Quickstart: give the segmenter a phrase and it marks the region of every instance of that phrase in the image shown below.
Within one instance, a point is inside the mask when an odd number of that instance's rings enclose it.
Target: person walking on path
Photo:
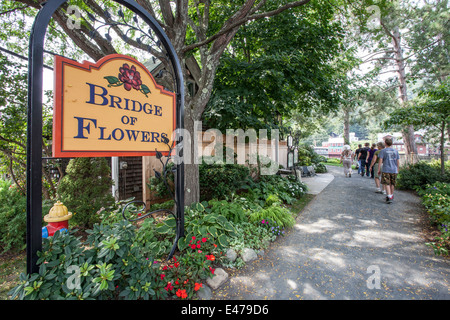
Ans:
[[[349,145],[345,145],[344,148],[343,152],[341,153],[341,157],[340,161],[343,163],[344,169],[344,173],[346,177],[351,177],[352,169],[352,165],[353,153]]]
[[[358,149],[355,150],[354,156],[354,160],[356,160],[358,168],[358,174],[361,174],[361,169],[362,171],[361,164],[361,160],[359,158],[359,154],[362,148],[362,146],[360,143],[358,146]]]
[[[379,193],[386,194],[385,186],[381,183],[381,177],[378,173],[379,164],[378,163],[378,155],[383,148],[385,147],[384,142],[378,142],[377,145],[377,151],[375,151],[373,158],[371,162],[369,170],[370,170],[375,173],[374,174],[374,178],[376,187],[376,191],[374,192]]]
[[[365,147],[360,149],[358,159],[361,160],[361,175],[363,178],[366,172],[368,177],[369,175],[369,169],[368,171],[369,165],[366,161],[368,155],[369,147],[370,144],[367,142],[366,144],[365,142]]]
[[[392,148],[392,144],[393,142],[391,138],[386,138],[385,141],[386,148],[382,149],[378,155],[379,160],[378,161],[379,165],[378,172],[379,176],[381,173],[381,183],[385,185],[387,194],[386,201],[389,204],[393,202],[394,196],[394,191],[396,183],[396,178],[398,173],[399,163],[399,154],[397,150]]]
[[[368,165],[367,173],[371,172],[370,173],[370,175],[373,180],[374,177],[374,172],[371,168],[370,163],[371,165],[374,154],[377,150],[375,147],[376,147],[376,144],[372,144],[371,148],[368,150],[367,159],[366,157],[366,162],[369,166]],[[366,175],[369,176],[369,174]]]

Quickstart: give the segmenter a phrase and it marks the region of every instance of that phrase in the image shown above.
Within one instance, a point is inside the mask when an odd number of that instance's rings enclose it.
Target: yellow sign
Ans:
[[[86,62],[81,63],[59,56],[55,57],[55,77],[53,129],[53,157],[135,156],[154,155],[156,149],[166,156],[168,147],[163,142],[166,138],[171,145],[171,136],[175,128],[176,103],[175,94],[166,90],[161,86],[157,85],[151,73],[138,61],[128,56],[113,54],[100,59],[97,63]]]

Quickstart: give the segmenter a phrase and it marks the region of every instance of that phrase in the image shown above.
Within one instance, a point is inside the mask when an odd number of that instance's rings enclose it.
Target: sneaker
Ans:
[[[351,174],[349,174],[350,179],[351,178]]]
[[[382,194],[386,195],[386,191],[384,190],[383,189]]]
[[[386,202],[388,204],[392,204],[393,203],[393,199],[389,198],[388,198]]]
[[[376,190],[375,193],[382,194],[382,191],[380,190]]]

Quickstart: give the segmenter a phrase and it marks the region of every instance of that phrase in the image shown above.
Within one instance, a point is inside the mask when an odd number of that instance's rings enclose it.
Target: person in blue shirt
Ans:
[[[379,176],[381,172],[381,184],[385,185],[387,195],[386,199],[386,203],[391,204],[394,198],[394,191],[396,183],[396,178],[398,173],[399,163],[399,154],[397,150],[392,148],[392,144],[393,142],[391,138],[386,138],[385,141],[386,148],[382,149],[378,154],[378,164],[379,162],[378,171]]]

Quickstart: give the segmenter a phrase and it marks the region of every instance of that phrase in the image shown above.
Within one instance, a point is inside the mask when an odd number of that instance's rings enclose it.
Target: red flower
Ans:
[[[167,286],[165,288],[166,291],[170,291],[174,289],[173,284],[172,286],[171,282],[168,282]]]
[[[182,289],[178,289],[176,293],[177,296],[183,298],[181,299],[187,298],[187,294],[185,289],[181,290]]]
[[[197,248],[201,248],[201,245],[199,244],[197,244]]]
[[[202,286],[202,283],[195,283],[194,287],[194,291],[198,291]]]
[[[141,87],[142,82],[139,71],[136,71],[136,67],[132,64],[131,69],[128,64],[124,63],[122,67],[119,68],[119,72],[120,72],[118,76],[119,80],[124,83],[124,88],[128,91],[130,91],[132,87],[133,88],[137,90],[140,90],[140,85]]]
[[[166,275],[162,274],[160,275],[161,279],[162,280],[163,280],[165,276]]]
[[[212,274],[214,274],[215,269],[211,268],[211,267],[210,265],[209,269]]]
[[[208,239],[204,237],[203,239],[202,237],[202,241],[204,244],[207,240]]]
[[[213,255],[206,255],[206,259],[211,261],[215,261],[215,256]]]
[[[177,261],[174,265],[175,267],[179,267],[180,263],[178,262]]]

